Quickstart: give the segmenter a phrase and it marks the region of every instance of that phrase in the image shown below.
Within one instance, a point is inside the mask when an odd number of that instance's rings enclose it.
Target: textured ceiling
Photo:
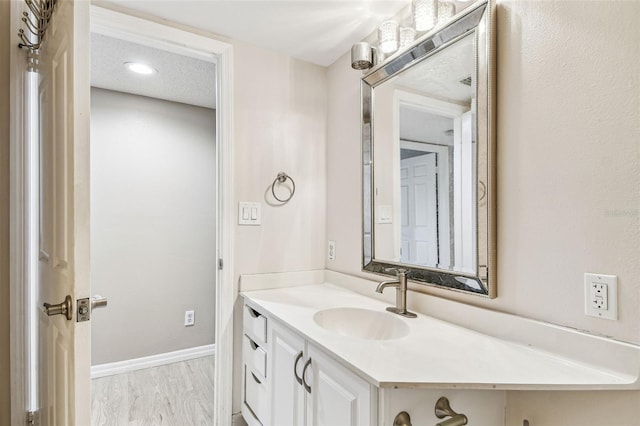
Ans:
[[[475,92],[475,81],[471,87],[460,82],[469,77],[475,78],[476,71],[475,66],[474,35],[471,34],[449,46],[415,66],[404,72],[394,79],[394,85],[416,91],[430,97],[469,106]]]
[[[352,45],[370,35],[383,20],[392,17],[401,9],[409,5],[411,0],[231,0],[98,0],[95,4],[132,10],[197,28],[276,51],[323,66],[329,66],[342,55],[349,51]]]
[[[95,87],[210,108],[215,108],[215,64],[149,47],[93,33],[91,37],[91,85]],[[129,61],[146,63],[159,71],[155,74],[146,76],[136,74],[129,71],[122,64]]]

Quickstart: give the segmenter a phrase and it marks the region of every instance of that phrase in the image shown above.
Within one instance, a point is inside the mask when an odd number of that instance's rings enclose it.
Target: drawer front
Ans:
[[[244,337],[244,346],[243,348],[244,360],[252,372],[256,374],[261,379],[265,379],[267,375],[267,355],[264,349],[246,335]]]
[[[244,305],[243,320],[243,326],[246,334],[250,336],[256,343],[261,344],[266,343],[267,335],[267,318],[259,312],[255,310],[248,305]]]
[[[257,377],[257,376],[249,367],[245,365],[245,388],[244,402],[251,410],[262,424],[268,421],[268,417],[269,413],[268,408],[268,396],[266,382]]]

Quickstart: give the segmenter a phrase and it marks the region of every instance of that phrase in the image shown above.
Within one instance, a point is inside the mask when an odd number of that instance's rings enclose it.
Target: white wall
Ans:
[[[92,318],[92,365],[103,364],[209,344],[214,341],[215,272],[216,263],[215,242],[215,110],[93,88],[91,102],[91,230],[92,292],[108,297],[109,303],[107,309],[96,309]],[[184,327],[184,311],[195,309],[195,326]]]
[[[497,3],[498,53],[497,84],[498,204],[498,299],[491,300],[430,288],[420,289],[427,293],[592,332],[640,344],[640,104],[640,2],[541,1],[502,1]],[[360,200],[359,83],[360,73],[351,69],[347,54],[328,69],[329,95],[327,165],[327,238],[336,241],[337,260],[327,262],[328,269],[374,278],[361,272]],[[534,425],[592,425],[637,423],[637,403],[631,406],[624,401],[640,400],[640,392],[606,393],[581,393],[563,392],[544,397],[532,392],[512,392],[508,394],[508,425],[521,425],[525,414]],[[608,321],[583,315],[583,272],[614,274],[619,276],[619,321]],[[604,423],[597,411],[609,406],[623,407],[615,423]],[[569,403],[558,422],[552,415],[565,409],[559,402]]]

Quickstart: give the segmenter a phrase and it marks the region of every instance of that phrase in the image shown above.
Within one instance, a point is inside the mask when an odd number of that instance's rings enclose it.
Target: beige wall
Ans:
[[[6,1],[0,1],[0,142],[0,424],[7,425],[10,421],[10,381],[9,358],[9,224],[9,108],[9,74],[10,70],[9,63],[10,36],[9,32],[10,24],[10,4]]]
[[[109,309],[96,310],[91,320],[92,334],[92,365],[109,363],[207,345],[214,343],[216,254],[215,215],[216,168],[215,143],[215,110],[106,90],[93,88],[91,92],[91,278],[92,292],[109,298]],[[195,310],[195,325],[184,327],[185,310]]]
[[[640,2],[544,1],[499,1],[497,6],[498,36],[498,130],[498,299],[491,300],[428,288],[428,293],[640,344],[640,53]],[[327,238],[336,241],[337,260],[326,262],[329,269],[364,276],[361,272],[359,133],[359,72],[351,70],[347,54],[329,68],[329,96],[327,164]],[[535,425],[607,425],[595,412],[609,406],[625,407],[620,424],[632,424],[640,392],[618,393],[558,393],[551,396],[525,392],[511,392],[508,396],[508,424],[521,424],[526,414]],[[608,321],[583,315],[583,274],[587,271],[619,276],[619,321]],[[562,409],[556,401],[567,401],[569,407],[563,421],[553,421],[553,413]],[[635,400],[633,407],[624,401]]]
[[[326,69],[283,55],[235,41],[234,49],[234,195],[237,201],[261,202],[262,206],[262,226],[235,226],[234,235],[236,276],[249,273],[294,271],[324,268],[325,229],[326,123]],[[271,185],[279,171],[284,171],[295,180],[296,193],[289,203],[282,205],[272,205]]]
[[[236,226],[233,233],[235,283],[241,274],[324,269],[326,196],[326,133],[327,119],[326,68],[321,67],[240,42],[234,42],[234,183],[235,211],[238,201],[260,202],[262,206],[262,226]],[[272,205],[271,185],[279,171],[284,171],[295,180],[296,192],[290,202],[282,206]],[[235,324],[235,356],[234,413],[240,410],[241,309],[236,309]]]

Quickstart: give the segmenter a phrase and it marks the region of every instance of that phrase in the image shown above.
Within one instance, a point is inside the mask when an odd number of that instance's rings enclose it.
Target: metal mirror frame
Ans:
[[[482,0],[452,18],[451,22],[442,27],[438,26],[418,39],[410,46],[395,54],[374,68],[361,79],[362,111],[362,156],[363,196],[363,270],[383,275],[394,275],[393,268],[407,269],[410,280],[421,284],[430,285],[492,298],[496,297],[496,189],[495,168],[496,150],[494,138],[495,124],[495,67],[494,0]],[[475,123],[477,150],[477,179],[476,190],[477,248],[476,275],[376,259],[375,248],[374,183],[374,142],[373,126],[375,118],[372,110],[373,106],[374,88],[403,71],[419,63],[462,38],[476,32],[476,87],[477,113]]]

